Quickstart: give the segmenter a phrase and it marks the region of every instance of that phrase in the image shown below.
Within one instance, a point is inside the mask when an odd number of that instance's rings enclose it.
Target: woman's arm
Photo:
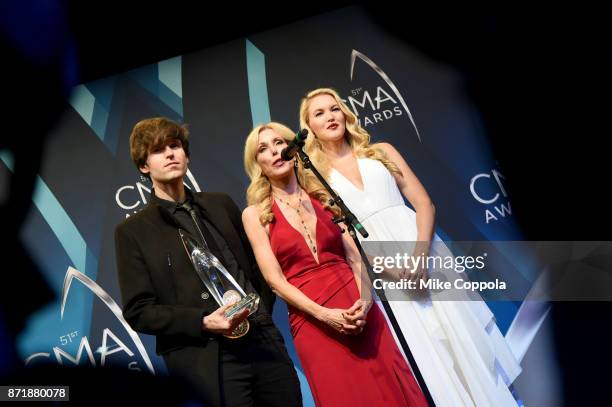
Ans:
[[[435,207],[424,187],[398,151],[390,143],[378,143],[373,146],[382,150],[387,156],[399,169],[402,173],[402,176],[394,174],[398,187],[404,196],[415,209],[417,216],[417,241],[430,241],[433,235],[435,219]]]
[[[329,309],[318,304],[309,298],[299,289],[288,282],[271,248],[269,237],[259,220],[259,210],[254,206],[250,206],[243,211],[242,216],[243,225],[254,252],[257,263],[262,274],[274,293],[299,310],[329,325],[340,332],[346,329],[351,329],[351,325],[347,324],[341,313],[346,310],[334,309]]]
[[[371,281],[364,267],[362,271],[362,260],[360,254],[356,245],[349,233],[342,233],[342,241],[346,260],[353,272],[354,278],[358,288],[361,298],[368,301],[371,300]]]
[[[361,332],[366,322],[365,320],[372,303],[372,284],[366,270],[362,265],[362,260],[358,249],[355,243],[349,233],[342,233],[342,240],[345,253],[345,257],[353,272],[355,281],[357,285],[360,294],[360,298],[354,303],[352,307],[347,310],[344,316],[347,321],[356,325],[360,329],[347,331],[347,333],[357,333]]]
[[[398,151],[390,143],[378,143],[373,146],[383,151],[387,156],[401,171],[402,175],[393,174],[399,189],[415,210],[416,214],[417,232],[417,240],[413,255],[428,255],[434,230],[435,220],[435,207],[424,187]]]

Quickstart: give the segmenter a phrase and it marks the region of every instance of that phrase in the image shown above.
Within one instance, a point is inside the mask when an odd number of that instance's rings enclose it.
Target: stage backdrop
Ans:
[[[59,298],[57,302],[33,315],[19,340],[19,352],[29,365],[51,360],[61,364],[121,365],[131,369],[158,374],[166,372],[162,359],[154,354],[154,337],[134,333],[122,320],[113,241],[114,228],[120,221],[142,209],[149,201],[151,184],[142,182],[129,156],[128,139],[133,125],[143,118],[162,115],[190,125],[192,161],[185,185],[196,191],[223,191],[229,193],[241,208],[245,206],[245,190],[249,182],[242,165],[243,143],[252,126],[272,120],[282,122],[297,130],[299,101],[307,91],[323,86],[337,89],[374,140],[391,142],[402,154],[427,189],[437,208],[437,233],[445,240],[517,240],[522,238],[514,223],[510,200],[504,188],[504,173],[493,158],[477,112],[464,94],[462,76],[385,33],[358,8],[347,8],[187,55],[177,57],[76,87],[70,101],[70,108],[49,141],[33,199],[33,207],[21,236]],[[283,333],[300,375],[306,405],[313,404],[288,332],[286,305],[278,301],[274,316]],[[489,303],[503,333],[507,332],[518,312],[520,302]],[[1,154],[1,171],[12,171],[11,156]]]

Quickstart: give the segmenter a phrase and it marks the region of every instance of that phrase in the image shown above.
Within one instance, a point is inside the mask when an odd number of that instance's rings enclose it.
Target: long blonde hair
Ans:
[[[261,168],[257,161],[257,157],[260,133],[266,129],[271,129],[287,141],[292,140],[295,136],[294,132],[286,126],[280,123],[273,122],[255,126],[246,138],[244,150],[244,164],[245,170],[251,181],[247,191],[247,201],[248,205],[256,205],[260,212],[259,220],[263,226],[273,221],[274,217],[272,210],[272,186],[267,176],[263,173]],[[339,216],[340,212],[337,206],[329,206],[328,202],[331,197],[315,176],[309,171],[304,169],[302,164],[298,159],[297,174],[297,179],[298,183],[307,193],[315,198],[326,208],[333,212],[335,216]]]
[[[300,108],[300,127],[308,130],[311,137],[307,137],[304,149],[312,161],[324,178],[329,179],[329,175],[331,168],[331,163],[322,149],[322,145],[309,125],[308,109],[312,98],[322,94],[326,94],[333,97],[344,115],[346,129],[345,134],[345,138],[350,147],[358,157],[375,159],[379,161],[393,174],[402,175],[401,170],[387,156],[381,149],[370,145],[370,135],[365,129],[361,127],[356,116],[341,99],[339,95],[334,89],[328,88],[319,88],[309,92],[302,100]]]

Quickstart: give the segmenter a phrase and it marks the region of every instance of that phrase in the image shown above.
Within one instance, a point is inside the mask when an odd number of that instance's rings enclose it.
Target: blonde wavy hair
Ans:
[[[271,129],[288,142],[295,138],[295,133],[285,125],[275,122],[271,122],[254,127],[246,138],[244,150],[244,164],[245,170],[251,181],[247,191],[247,204],[257,206],[260,212],[259,221],[264,226],[273,221],[274,217],[272,210],[272,187],[269,180],[262,170],[257,160],[260,133],[266,129]],[[338,206],[330,206],[328,202],[331,197],[319,181],[311,172],[304,169],[302,164],[298,159],[298,164],[296,173],[298,183],[308,194],[316,199],[327,209],[331,210],[336,217],[340,214]]]
[[[309,125],[308,111],[311,99],[319,95],[326,94],[333,97],[344,115],[346,131],[345,138],[352,150],[358,157],[374,159],[379,161],[393,174],[402,176],[401,170],[387,156],[384,151],[377,147],[370,145],[370,135],[365,129],[361,127],[356,116],[341,99],[338,93],[333,88],[319,88],[309,92],[301,101],[300,112],[300,127],[307,129],[312,137],[307,137],[304,149],[312,161],[324,178],[329,179],[329,175],[331,168],[331,163],[322,149],[322,145]]]

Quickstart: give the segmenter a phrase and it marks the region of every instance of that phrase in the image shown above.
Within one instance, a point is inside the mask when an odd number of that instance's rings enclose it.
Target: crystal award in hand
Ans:
[[[253,293],[246,294],[233,277],[216,257],[211,252],[205,242],[202,246],[191,236],[183,230],[179,228],[179,234],[186,251],[193,264],[195,270],[205,286],[218,304],[220,306],[231,303],[235,303],[225,311],[226,318],[230,319],[241,312],[245,309],[249,310],[249,315],[253,314],[258,308],[260,298],[257,294]],[[234,329],[230,335],[224,335],[229,338],[238,338],[244,336],[249,330],[249,323],[246,319]]]

